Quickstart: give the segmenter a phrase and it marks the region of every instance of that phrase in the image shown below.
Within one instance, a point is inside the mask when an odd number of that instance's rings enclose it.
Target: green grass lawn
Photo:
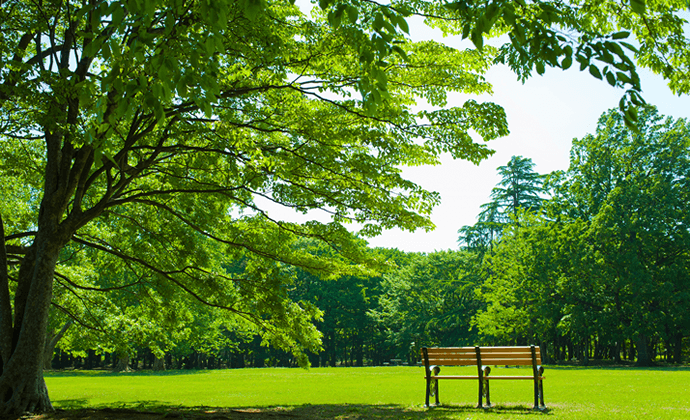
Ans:
[[[367,367],[363,368],[314,368],[309,370],[272,368],[205,371],[176,371],[160,373],[143,372],[116,374],[104,372],[58,372],[45,374],[48,388],[55,407],[67,409],[90,407],[135,407],[147,409],[170,409],[176,407],[215,407],[275,409],[288,410],[298,417],[303,413],[318,411],[326,418],[381,418],[506,419],[540,416],[551,419],[690,419],[690,368],[658,368],[654,369],[546,367],[545,402],[549,409],[546,413],[532,412],[532,383],[528,381],[496,381],[492,384],[491,395],[495,408],[486,411],[475,409],[477,389],[476,381],[442,381],[440,392],[442,407],[425,410],[423,371],[422,367]],[[517,368],[503,369],[492,369],[492,375],[521,374]],[[444,368],[442,373],[474,373],[472,368]]]

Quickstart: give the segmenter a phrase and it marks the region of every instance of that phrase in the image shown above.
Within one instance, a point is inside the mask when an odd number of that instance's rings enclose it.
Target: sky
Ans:
[[[506,111],[510,132],[508,136],[488,142],[488,146],[495,151],[494,155],[477,165],[461,160],[454,160],[448,155],[442,156],[442,165],[403,168],[403,176],[417,183],[428,190],[440,192],[441,204],[434,209],[430,219],[437,226],[432,232],[389,230],[377,237],[368,239],[370,246],[377,247],[395,248],[408,252],[431,252],[458,248],[456,231],[463,226],[474,224],[482,203],[490,202],[490,192],[499,180],[496,169],[504,165],[515,155],[531,158],[536,172],[544,174],[557,170],[567,170],[572,139],[595,133],[598,118],[608,109],[617,108],[624,91],[592,77],[587,71],[581,72],[576,64],[568,70],[548,69],[543,76],[535,75],[522,84],[506,66],[493,66],[485,76],[493,86],[494,95],[472,96],[477,100],[494,102],[502,106]],[[674,95],[661,77],[643,69],[638,69],[642,84],[644,100],[657,106],[661,115],[690,119],[690,96],[679,97]],[[457,48],[469,48],[473,45],[457,37],[443,38],[441,32],[427,27],[419,20],[410,20],[410,34],[415,41],[433,39]],[[469,95],[451,95],[448,106],[461,106]],[[685,19],[690,21],[690,14],[686,14]]]
[[[368,240],[371,246],[393,248],[409,252],[430,252],[457,248],[457,230],[463,226],[474,224],[482,203],[490,202],[490,192],[499,180],[496,169],[506,164],[515,155],[531,158],[536,172],[544,174],[557,170],[567,170],[572,139],[595,133],[598,119],[602,113],[612,108],[617,108],[624,91],[592,77],[587,71],[579,72],[579,66],[575,65],[568,70],[550,69],[542,76],[535,75],[522,84],[506,66],[493,66],[485,76],[493,86],[494,93],[476,98],[500,104],[506,111],[510,132],[508,136],[488,142],[488,146],[496,152],[478,165],[465,161],[454,160],[445,155],[440,166],[405,168],[403,175],[427,189],[441,194],[441,204],[436,207],[431,217],[437,228],[431,232],[418,231],[413,233],[393,230]],[[674,95],[661,77],[639,68],[644,99],[649,103],[657,106],[662,115],[690,119],[690,96],[679,97]],[[458,37],[444,39],[441,33],[418,22],[411,22],[410,32],[415,40],[432,39],[457,47],[470,45],[461,43]],[[460,106],[468,96],[454,95],[449,102],[448,106]]]

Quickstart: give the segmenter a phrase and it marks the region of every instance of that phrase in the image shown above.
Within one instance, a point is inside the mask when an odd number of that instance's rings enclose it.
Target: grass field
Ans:
[[[165,411],[177,408],[210,407],[232,408],[238,412],[265,412],[270,417],[364,419],[382,418],[437,419],[516,419],[540,417],[550,419],[690,419],[690,368],[602,368],[546,367],[545,402],[549,409],[546,413],[532,412],[532,383],[528,381],[497,381],[492,384],[491,396],[495,407],[486,411],[476,408],[476,381],[442,381],[440,392],[442,407],[423,409],[424,395],[423,369],[419,367],[367,367],[362,368],[316,368],[308,370],[272,368],[207,371],[175,371],[160,373],[143,372],[118,374],[103,372],[55,372],[46,374],[46,382],[55,407],[69,410],[84,408],[136,408],[142,410]],[[519,374],[518,368],[492,369],[492,375]],[[473,373],[471,368],[444,368],[443,373]]]

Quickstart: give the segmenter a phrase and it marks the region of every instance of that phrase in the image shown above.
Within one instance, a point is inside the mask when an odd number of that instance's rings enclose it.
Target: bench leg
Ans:
[[[533,410],[543,411],[547,409],[544,402],[543,387],[543,380],[534,380],[534,405]]]
[[[483,366],[482,368],[483,394],[486,400],[486,404],[483,408],[491,408],[490,393],[490,383],[489,376],[492,369],[488,366]]]
[[[543,409],[545,409],[544,397],[543,382],[541,379],[539,382],[539,390],[540,404]]]
[[[438,379],[435,378],[441,370],[439,366],[432,366],[427,367],[426,386],[425,407],[430,407],[430,396],[433,395],[435,396],[435,404],[438,405],[440,404],[439,399],[439,386]],[[425,362],[428,363],[428,360]]]
[[[435,400],[435,405],[440,405],[439,398],[439,385],[438,380],[432,379],[426,379],[426,390],[425,403],[425,407],[430,407],[430,396],[434,394]]]
[[[434,391],[435,397],[435,402],[436,406],[439,406],[440,404],[439,396],[440,392],[440,388],[438,380],[435,380],[434,382],[435,384],[435,388],[434,386],[435,392]]]
[[[486,403],[487,407],[491,407],[490,396],[490,381],[486,380],[488,381],[484,381],[485,385],[485,391]]]
[[[430,386],[431,380],[427,378],[426,381],[426,390],[425,403],[425,407],[429,407]]]
[[[478,382],[479,389],[478,392],[478,404],[476,408],[483,408],[483,382],[484,382],[481,377],[479,377]]]

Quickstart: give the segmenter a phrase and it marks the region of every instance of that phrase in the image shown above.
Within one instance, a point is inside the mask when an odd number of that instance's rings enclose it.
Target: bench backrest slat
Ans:
[[[532,355],[530,347],[480,347],[481,361],[483,365],[532,365]],[[428,365],[451,366],[468,366],[477,364],[477,359],[476,352],[474,347],[462,347],[458,348],[427,348]],[[540,347],[535,347],[536,358],[537,364],[541,364]]]

